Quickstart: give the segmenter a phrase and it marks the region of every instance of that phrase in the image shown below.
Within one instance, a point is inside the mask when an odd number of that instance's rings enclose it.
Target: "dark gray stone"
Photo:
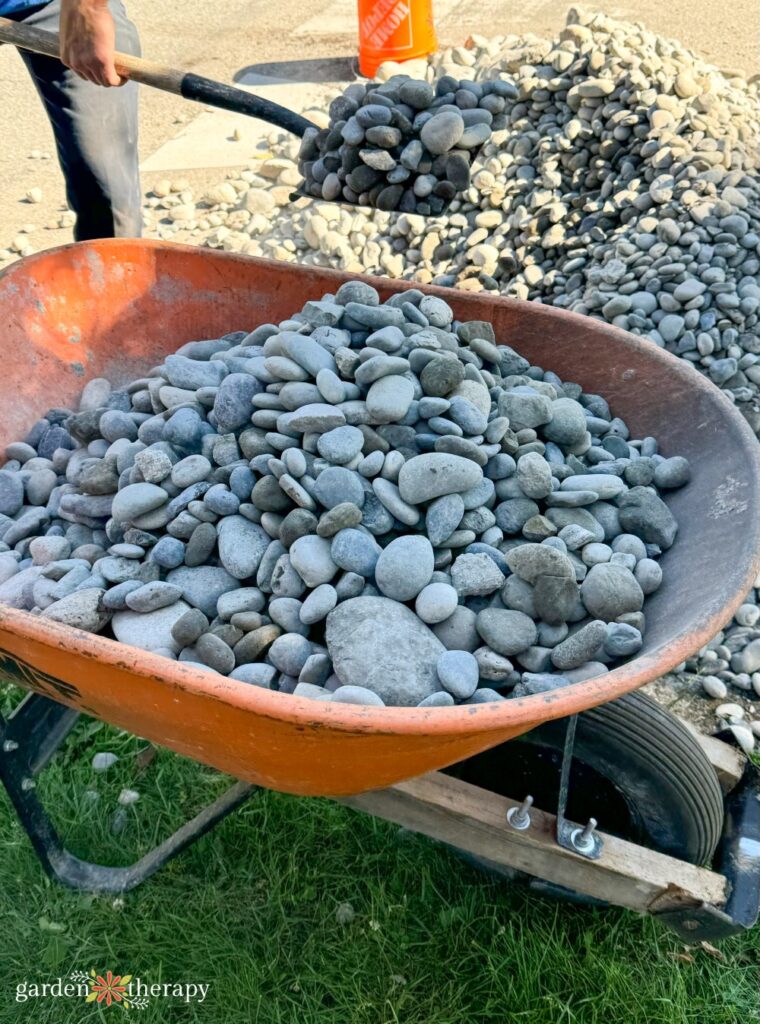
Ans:
[[[344,529],[334,536],[331,546],[331,557],[336,565],[348,572],[355,573],[363,577],[370,577],[374,574],[376,565],[382,549],[372,536],[356,529]]]
[[[335,672],[343,685],[364,686],[377,694],[388,705],[415,706],[426,697],[441,689],[436,672],[436,665],[444,647],[434,634],[405,606],[389,599],[377,597],[358,597],[338,605],[327,617],[326,642]]]
[[[499,654],[509,657],[523,652],[536,643],[537,631],[535,623],[530,617],[519,611],[495,608],[488,608],[480,612],[477,617],[477,631],[488,646]]]
[[[600,620],[594,620],[582,627],[559,644],[551,651],[551,662],[560,672],[578,668],[590,661],[603,643],[607,634],[607,623]]]
[[[330,509],[343,502],[350,502],[360,508],[364,505],[365,493],[361,476],[352,470],[336,466],[325,469],[319,474],[313,487],[314,496],[325,508]]]
[[[580,592],[583,603],[591,615],[606,622],[612,621],[624,613],[641,611],[644,600],[644,595],[640,586],[632,573],[625,567],[609,563],[602,563],[592,567],[580,587]]]
[[[650,489],[643,487],[635,487],[630,491],[621,497],[619,515],[621,526],[626,532],[631,533],[648,543],[656,544],[663,549],[671,548],[677,533],[678,525],[673,515],[663,501]]]
[[[624,623],[610,623],[607,627],[604,643],[604,650],[607,655],[614,658],[627,657],[638,652],[643,644],[643,638],[641,632],[632,625]]]
[[[13,517],[19,512],[23,504],[24,496],[24,490],[23,479],[19,474],[5,470],[0,470],[0,514]]]

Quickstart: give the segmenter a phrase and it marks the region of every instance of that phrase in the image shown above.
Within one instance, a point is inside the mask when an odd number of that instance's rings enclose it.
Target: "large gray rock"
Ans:
[[[414,505],[448,494],[464,492],[478,485],[483,478],[482,469],[473,461],[460,456],[444,453],[427,453],[408,460],[401,468],[398,480],[399,492],[403,500]]]
[[[387,597],[397,601],[408,601],[414,599],[429,582],[434,571],[434,552],[429,540],[425,536],[411,536],[398,537],[382,550],[375,567],[375,578],[378,589]]]
[[[533,499],[544,499],[552,492],[552,476],[550,464],[538,452],[530,452],[523,456],[517,463],[516,476],[522,490],[526,497]]]
[[[232,576],[222,567],[205,566],[193,567],[183,566],[168,572],[167,581],[181,587],[185,601],[202,611],[210,619],[216,616],[218,599],[223,594],[240,587],[239,580]]]
[[[591,615],[598,619],[609,622],[626,613],[640,611],[644,602],[644,594],[638,582],[631,571],[622,565],[603,563],[592,566],[580,588],[580,592],[583,603]]]
[[[345,416],[340,410],[330,405],[317,403],[302,406],[298,409],[292,412],[282,414],[277,421],[278,429],[298,433],[312,432],[321,433],[337,428],[345,424]]]
[[[469,553],[458,556],[453,564],[451,571],[451,581],[460,598],[486,595],[492,593],[503,585],[505,578],[504,574],[496,563],[487,553]]]
[[[327,616],[326,642],[336,675],[343,684],[363,686],[373,691],[388,705],[413,706],[441,688],[436,671],[437,662],[445,647],[407,606],[379,597],[358,597],[342,603]]]
[[[158,508],[168,501],[169,496],[166,491],[157,485],[146,483],[137,483],[126,486],[115,495],[111,507],[111,514],[116,523],[130,522],[145,514]]]
[[[217,528],[219,556],[223,566],[235,579],[242,580],[254,577],[271,539],[262,527],[239,515],[230,515],[220,521]]]
[[[507,552],[506,557],[507,565],[514,574],[531,585],[535,584],[539,576],[550,576],[574,579],[575,573],[573,565],[569,558],[560,551],[548,545],[542,544],[523,544]]]
[[[285,354],[315,377],[322,370],[326,369],[332,371],[336,370],[334,358],[322,345],[310,338],[295,332],[285,331],[278,334],[278,340]]]
[[[576,669],[591,661],[605,640],[607,633],[607,624],[600,620],[593,620],[571,635],[553,649],[551,659],[554,666],[561,671]]]
[[[16,515],[20,510],[23,504],[24,494],[23,478],[18,474],[3,470],[0,473],[0,513],[11,517]]]
[[[43,566],[31,566],[12,575],[0,585],[0,603],[20,609],[31,609],[33,603],[32,590],[34,585],[42,574]]]
[[[465,650],[473,653],[479,646],[481,641],[476,626],[477,618],[476,613],[464,605],[458,605],[447,619],[433,626],[433,632],[448,650]]]
[[[465,511],[464,502],[460,494],[449,494],[434,500],[428,507],[425,524],[429,539],[434,546],[442,545],[459,526]]]
[[[184,601],[178,601],[171,605],[146,614],[133,611],[122,611],[114,614],[111,624],[115,637],[123,643],[149,651],[170,650],[176,654],[179,650],[179,645],[172,635],[172,627],[190,608]]]
[[[331,582],[339,568],[331,557],[331,540],[313,535],[308,535],[297,539],[290,548],[290,559],[293,566],[308,587],[313,588]]]
[[[367,410],[371,417],[371,422],[381,424],[396,422],[404,418],[414,397],[414,386],[408,378],[396,375],[382,377],[372,384],[367,395],[366,402]]]
[[[435,155],[443,154],[454,147],[463,135],[465,128],[464,121],[459,113],[452,111],[446,111],[436,114],[428,121],[423,126],[420,133],[420,139],[429,152]]]
[[[499,654],[509,657],[525,651],[536,643],[537,631],[535,623],[530,617],[519,611],[496,608],[486,608],[477,615],[477,631],[488,646]]]
[[[543,426],[542,431],[544,438],[554,442],[563,447],[571,447],[582,440],[587,430],[586,418],[583,407],[577,402],[568,398],[559,398],[552,403],[552,420]]]
[[[651,489],[644,487],[636,487],[620,498],[619,516],[621,525],[625,531],[639,537],[646,542],[656,544],[665,549],[670,548],[674,542],[678,528],[678,524],[666,504]]]
[[[50,605],[42,612],[42,616],[53,621],[90,632],[99,632],[107,623],[111,613],[103,607],[102,599],[105,591],[100,589],[91,588],[75,592]]]
[[[263,386],[252,374],[232,373],[225,378],[219,388],[215,398],[213,410],[220,433],[227,433],[240,428],[248,422],[253,411],[251,401],[254,395],[259,393],[263,390]]]

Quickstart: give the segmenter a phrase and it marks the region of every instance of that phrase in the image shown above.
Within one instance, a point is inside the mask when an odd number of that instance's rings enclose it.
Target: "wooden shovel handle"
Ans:
[[[305,118],[286,108],[261,97],[210,79],[118,51],[113,55],[117,72],[124,78],[196,101],[263,120],[301,137],[308,127],[316,127]],[[0,41],[14,45],[22,49],[59,59],[59,40],[57,35],[0,17]]]

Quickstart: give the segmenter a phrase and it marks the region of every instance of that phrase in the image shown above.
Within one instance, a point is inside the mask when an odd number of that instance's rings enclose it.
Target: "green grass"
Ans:
[[[199,1021],[220,1024],[571,1024],[749,1024],[760,1019],[760,931],[721,944],[722,959],[696,948],[683,961],[684,944],[654,921],[616,910],[592,910],[537,898],[520,887],[491,880],[428,840],[321,800],[302,800],[264,791],[145,884],[121,899],[71,892],[47,881],[4,794],[0,800],[0,1024],[68,1024],[120,1020],[124,1010],[87,1005],[77,998],[14,1001],[19,982],[50,982],[73,971],[93,968],[137,975],[145,982],[182,981],[209,983],[209,994],[202,1005],[159,999],[123,1018],[150,1024]],[[73,853],[107,864],[129,863],[221,792],[230,780],[162,750],[147,767],[136,759],[145,743],[98,723],[83,721],[41,777],[39,790]],[[110,831],[121,787],[135,787],[141,794],[120,837]],[[94,775],[89,764],[96,750],[115,750],[121,760],[103,775]],[[99,792],[95,803],[84,796],[87,789]],[[350,904],[355,916],[347,922],[344,904]]]

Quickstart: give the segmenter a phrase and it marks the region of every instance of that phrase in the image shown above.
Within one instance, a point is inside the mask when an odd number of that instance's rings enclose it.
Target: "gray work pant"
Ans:
[[[77,241],[105,237],[135,237],[141,234],[142,224],[137,141],[137,84],[130,82],[119,88],[105,88],[82,79],[56,59],[19,50],[43,102],[55,136],[58,158],[65,178],[68,203],[77,217],[73,235]],[[137,30],[128,17],[121,0],[108,0],[116,30],[116,49],[134,55],[141,54]],[[19,12],[13,18],[28,25],[58,33],[61,0],[52,0],[43,6]]]

